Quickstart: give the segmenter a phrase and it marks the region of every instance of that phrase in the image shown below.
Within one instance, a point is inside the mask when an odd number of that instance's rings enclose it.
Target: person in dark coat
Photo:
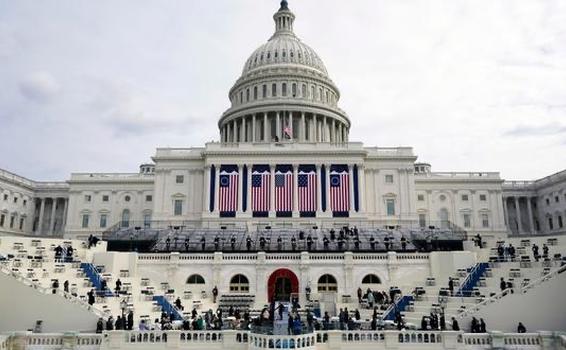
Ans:
[[[213,297],[213,303],[216,303],[218,295],[218,290],[216,286],[215,286],[212,291]]]
[[[421,330],[428,330],[428,325],[427,321],[426,316],[422,316],[421,323]]]
[[[52,284],[53,291],[51,292],[54,294],[56,294],[59,287],[59,282],[58,280],[54,280]]]
[[[122,320],[121,316],[117,316],[117,318],[115,322],[115,329],[118,330],[122,330],[124,325],[123,322],[123,318]]]
[[[474,317],[473,316],[471,323],[471,333],[478,333],[478,329],[479,325],[478,324],[478,320]]]
[[[293,334],[293,328],[294,322],[293,318],[291,314],[289,314],[288,319],[288,334],[291,335]]]
[[[517,333],[526,333],[526,327],[521,323],[523,322],[519,322],[517,329]]]
[[[503,291],[507,288],[507,284],[504,279],[505,278],[501,277],[500,282],[500,287],[501,291]]]
[[[130,310],[127,316],[127,329],[129,330],[133,330],[134,320],[134,314],[132,310]]]
[[[87,294],[88,298],[88,303],[89,305],[93,305],[95,303],[95,299],[94,290],[91,289]]]
[[[454,318],[456,317],[452,317],[452,330],[455,331],[459,331],[460,329],[459,325],[456,319]]]
[[[483,318],[480,318],[479,331],[481,333],[486,333],[486,325]]]
[[[114,321],[112,316],[110,316],[107,321],[106,324],[106,330],[114,330]]]
[[[65,280],[64,285],[64,291],[65,293],[69,293],[69,281],[67,280]]]
[[[104,329],[104,323],[102,318],[99,318],[97,324],[96,329],[96,333],[102,333]]]
[[[453,295],[454,289],[454,282],[452,278],[450,277],[449,276],[448,288],[450,292],[450,295],[453,296],[454,294]]]
[[[444,314],[441,314],[439,319],[440,327],[441,331],[445,331],[446,329],[446,323]]]

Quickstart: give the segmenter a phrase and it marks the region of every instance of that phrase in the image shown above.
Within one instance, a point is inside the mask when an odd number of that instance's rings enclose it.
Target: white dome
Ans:
[[[246,62],[242,74],[245,75],[249,72],[257,68],[263,68],[270,65],[291,64],[303,65],[314,69],[325,75],[328,75],[323,62],[313,49],[299,40],[295,35],[278,35],[276,34],[266,43],[261,46],[253,52]]]

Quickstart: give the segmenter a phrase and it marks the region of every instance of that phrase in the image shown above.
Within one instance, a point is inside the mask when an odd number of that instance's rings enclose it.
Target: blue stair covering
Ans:
[[[413,296],[402,296],[395,304],[395,305],[388,308],[383,317],[383,320],[390,320],[394,321],[395,320],[395,316],[396,310],[400,312],[404,311],[411,301],[415,301]]]
[[[163,312],[165,312],[169,315],[173,314],[174,321],[175,320],[183,320],[183,317],[181,313],[167,300],[165,296],[153,296],[153,300],[157,302],[161,307]]]
[[[455,296],[461,296],[468,297],[472,296],[474,287],[477,285],[480,279],[484,274],[489,265],[488,263],[478,263],[473,267],[468,275],[460,287]]]
[[[102,295],[106,297],[112,297],[113,293],[108,288],[103,293],[102,288],[102,278],[96,267],[90,263],[81,263],[81,268],[92,283],[96,290],[98,295]]]

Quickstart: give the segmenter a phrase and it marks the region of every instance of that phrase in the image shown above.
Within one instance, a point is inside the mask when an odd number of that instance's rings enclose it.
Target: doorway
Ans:
[[[292,295],[299,293],[299,282],[297,277],[294,272],[288,269],[278,269],[271,274],[268,280],[267,291],[268,289],[268,301],[289,301]]]

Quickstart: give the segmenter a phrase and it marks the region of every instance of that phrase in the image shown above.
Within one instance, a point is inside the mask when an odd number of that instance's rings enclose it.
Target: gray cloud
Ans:
[[[60,92],[60,85],[50,73],[44,71],[32,73],[28,76],[20,83],[19,88],[20,93],[27,99],[32,101],[41,103],[50,101],[52,98]]]
[[[566,126],[555,123],[550,124],[534,126],[522,125],[516,127],[509,130],[504,133],[505,136],[521,137],[526,136],[534,137],[541,136],[551,136],[555,135],[566,134]]]

